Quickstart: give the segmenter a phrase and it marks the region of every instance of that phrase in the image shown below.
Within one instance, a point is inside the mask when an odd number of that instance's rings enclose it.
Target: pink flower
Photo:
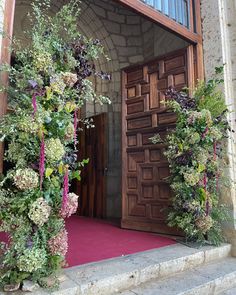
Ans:
[[[76,212],[78,208],[78,198],[80,197],[73,193],[69,193],[68,196],[68,200],[66,205],[63,209],[63,206],[60,211],[60,216],[65,219],[66,218],[70,217],[72,214],[76,213]]]
[[[69,184],[69,175],[68,168],[66,168],[66,171],[64,176],[63,187],[62,205],[62,211],[65,207],[66,208],[68,200]]]
[[[77,133],[78,119],[78,110],[77,108],[74,112],[74,143],[75,147],[77,143]]]
[[[44,173],[45,169],[45,147],[44,138],[44,134],[42,134],[42,138],[40,150],[40,161],[39,165],[40,179],[40,190],[42,190],[42,186]]]
[[[49,249],[52,255],[58,255],[65,256],[67,252],[68,248],[68,234],[66,230],[64,229],[62,229],[57,235],[51,238],[48,242]]]

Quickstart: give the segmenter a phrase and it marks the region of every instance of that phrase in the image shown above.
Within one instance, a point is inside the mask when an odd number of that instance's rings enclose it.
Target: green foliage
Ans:
[[[110,79],[109,74],[97,72],[93,62],[105,53],[103,48],[98,40],[89,39],[79,33],[77,26],[77,22],[79,15],[78,1],[72,1],[66,5],[54,16],[49,16],[50,0],[35,0],[32,5],[33,13],[30,17],[32,24],[32,29],[28,32],[31,42],[27,48],[21,48],[20,43],[14,42],[14,46],[12,66],[4,64],[0,66],[0,71],[9,73],[10,85],[0,91],[7,90],[10,112],[0,120],[0,138],[6,142],[5,160],[8,168],[0,183],[0,230],[10,234],[10,243],[1,245],[2,255],[0,259],[0,285],[21,282],[26,278],[45,284],[44,277],[53,276],[65,263],[64,254],[67,248],[65,224],[62,216],[67,216],[77,210],[76,196],[74,193],[72,202],[69,193],[67,202],[63,199],[67,189],[67,174],[70,181],[74,178],[80,180],[81,169],[88,163],[88,159],[83,160],[80,164],[77,160],[76,139],[76,128],[79,121],[87,128],[93,124],[90,120],[78,120],[77,115],[78,110],[88,100],[98,102],[102,104],[110,102],[108,98],[96,94],[92,84],[87,78],[93,75],[105,79]]]
[[[174,195],[172,202],[173,204],[168,216],[168,224],[172,227],[178,227],[185,235],[187,240],[218,245],[224,240],[222,235],[221,222],[229,218],[227,208],[219,203],[220,188],[224,185],[224,172],[226,165],[226,146],[225,141],[228,136],[227,107],[224,102],[224,98],[218,86],[224,80],[216,78],[205,83],[199,82],[192,98],[188,97],[185,93],[178,93],[173,89],[169,89],[167,93],[168,99],[167,106],[176,112],[177,118],[176,128],[168,135],[164,141],[168,145],[165,154],[168,160],[171,173],[169,179]],[[152,138],[154,143],[160,142],[160,137],[156,136]],[[221,68],[216,70],[217,74],[221,73]]]
[[[213,80],[212,81],[207,83],[201,82],[200,82],[196,91],[195,94],[196,99],[198,103],[198,106],[199,110],[205,110],[203,109],[210,110],[211,112],[212,118],[216,118],[222,114],[222,112],[226,111],[227,110],[227,106],[225,105],[225,101],[221,91],[219,91],[216,87],[217,83]]]

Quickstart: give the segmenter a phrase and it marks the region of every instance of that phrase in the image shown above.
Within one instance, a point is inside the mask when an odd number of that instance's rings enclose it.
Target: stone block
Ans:
[[[215,293],[218,294],[219,294],[224,291],[230,289],[234,287],[236,287],[236,271],[231,273],[225,275],[225,276],[218,278],[215,281]]]
[[[121,30],[120,24],[113,21],[105,20],[103,22],[105,26],[107,31],[111,33],[119,34]]]
[[[113,6],[110,2],[109,4],[108,1],[98,0],[94,0],[94,3],[99,6],[103,8],[107,11],[115,11],[115,7],[116,8],[114,4]]]
[[[99,36],[100,39],[104,39],[108,37],[109,35],[109,34],[105,28],[106,27],[102,27],[98,29],[97,27],[93,28],[95,29],[94,34],[95,32],[95,36]]]
[[[121,56],[119,58],[119,62],[122,63],[127,62],[128,61],[127,57]]]
[[[139,284],[144,283],[148,281],[153,280],[159,277],[160,267],[160,265],[158,264],[152,264],[140,270],[139,279]]]
[[[117,56],[117,48],[114,49],[109,51],[109,57],[113,60],[111,61],[113,64],[114,60],[115,58],[116,60]]]
[[[137,56],[133,56],[129,57],[129,61],[132,65],[133,64],[143,61],[144,59],[142,55],[135,55]]]
[[[145,20],[144,22],[143,20],[142,27],[142,32],[145,33],[150,30],[153,26],[153,23]]]
[[[224,292],[223,294],[226,295],[235,295],[236,293],[236,288],[231,288],[233,289],[230,289]],[[129,295],[128,293],[127,295]]]
[[[91,7],[96,15],[99,15],[100,17],[104,17],[105,19],[106,15],[106,10],[103,8],[93,4],[89,4],[91,5]]]
[[[140,36],[141,32],[140,26],[138,25],[121,25],[121,34],[125,36]]]
[[[121,46],[117,47],[118,53],[119,55],[124,56],[129,56],[136,55],[138,51],[138,48],[136,47],[119,47]]]
[[[125,16],[123,15],[108,11],[108,19],[115,22],[120,23],[125,23]]]
[[[103,280],[96,281],[96,284],[93,282],[90,283],[85,285],[81,284],[80,287],[81,295],[95,295],[93,294],[100,295],[110,295],[122,290],[126,290],[133,286],[137,286],[138,276],[138,272],[136,271],[132,271],[134,272],[129,272],[117,275],[118,276],[104,278]],[[80,293],[77,294],[80,295]]]
[[[140,22],[140,17],[138,16],[128,16],[126,17],[127,23],[128,24],[139,24]]]
[[[142,40],[141,36],[139,37],[129,37],[127,40],[127,45],[130,46],[141,46],[142,44]]]
[[[136,14],[132,11],[130,9],[126,9],[122,7],[122,8],[117,9],[117,13],[127,16],[136,16]]]
[[[118,35],[112,34],[111,37],[115,45],[124,46],[126,46],[126,40],[124,36],[120,35]]]
[[[231,251],[231,246],[230,244],[226,244],[219,247],[210,247],[208,248],[204,251],[205,255],[205,261],[206,263],[217,259],[221,259],[226,257],[230,255]]]
[[[22,291],[27,292],[33,292],[39,288],[39,285],[36,283],[28,280],[24,280],[23,282]]]
[[[200,251],[200,252],[195,253],[188,256],[185,256],[171,260],[162,262],[160,264],[160,277],[163,277],[168,276],[175,273],[181,272],[185,270],[193,268],[193,267],[201,265],[204,261],[204,252]]]
[[[109,55],[109,51],[111,50],[114,49],[114,45],[112,39],[109,37],[111,36],[107,37],[103,40],[103,46],[107,49],[109,50],[107,53],[108,57]]]
[[[15,283],[17,284],[12,284],[4,285],[4,291],[7,292],[14,292],[18,290],[19,290],[20,286],[20,283]]]
[[[204,295],[202,294],[207,295],[214,294],[214,282],[210,281],[211,282],[208,282],[199,286],[197,286],[193,288],[188,290],[181,293],[181,295]]]
[[[77,295],[79,290],[78,286],[74,281],[67,278],[67,280],[66,280],[60,284],[60,286],[58,290],[51,293],[49,294],[54,295]]]

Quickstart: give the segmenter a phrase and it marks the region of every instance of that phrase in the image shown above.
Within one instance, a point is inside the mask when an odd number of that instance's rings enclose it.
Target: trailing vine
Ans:
[[[69,193],[69,182],[76,177],[80,181],[80,171],[87,161],[77,162],[77,127],[79,120],[86,125],[90,125],[89,120],[82,121],[78,116],[78,111],[84,104],[86,100],[96,101],[102,104],[110,102],[108,98],[95,93],[92,84],[88,78],[93,75],[105,79],[111,79],[108,74],[97,71],[93,61],[98,59],[104,52],[99,40],[88,39],[78,31],[77,24],[79,13],[78,1],[72,1],[66,5],[54,16],[49,17],[50,0],[38,1],[33,2],[32,7],[33,11],[31,15],[32,25],[30,32],[30,45],[25,48],[14,42],[12,65],[2,64],[1,71],[9,73],[10,85],[0,90],[7,92],[9,113],[1,119],[0,126],[1,140],[6,142],[5,157],[6,168],[0,184],[0,231],[8,233],[9,243],[1,243],[0,272],[0,285],[19,284],[26,278],[42,283],[44,278],[54,274],[65,265],[65,257],[68,247],[68,239],[64,219],[70,216],[77,211],[78,203],[78,197],[73,193]]]
[[[167,146],[165,154],[168,160],[171,174],[169,181],[173,192],[172,205],[168,217],[168,225],[172,227],[177,227],[185,234],[187,241],[205,243],[209,243],[217,245],[223,241],[221,222],[228,219],[227,209],[219,200],[221,188],[227,184],[224,175],[224,171],[227,166],[227,158],[226,145],[229,132],[229,125],[227,119],[228,110],[222,93],[217,86],[224,81],[221,79],[216,78],[206,83],[200,81],[194,92],[193,97],[189,97],[185,92],[178,92],[172,88],[168,89],[166,95],[167,99],[166,104],[168,108],[176,113],[177,117],[176,127],[163,139],[158,134],[152,138],[153,143],[165,142]],[[216,69],[220,73],[221,69]]]

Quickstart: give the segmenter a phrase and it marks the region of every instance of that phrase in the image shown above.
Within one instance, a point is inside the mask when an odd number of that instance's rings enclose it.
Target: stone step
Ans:
[[[223,259],[200,266],[191,270],[185,271],[181,273],[168,278],[156,280],[143,284],[138,287],[129,290],[124,292],[120,292],[116,294],[123,295],[236,295],[236,289],[232,289],[236,286],[236,258],[228,257]],[[230,290],[228,289],[233,288]]]
[[[229,244],[225,244],[219,247],[203,247],[200,249],[195,249],[179,244],[126,256],[114,259],[106,260],[99,262],[68,269],[65,273],[68,278],[78,285],[78,291],[77,295],[112,295],[119,291],[128,289],[157,278],[161,278],[185,271],[209,262],[224,258],[230,255],[231,247]]]
[[[224,291],[218,295],[236,295],[236,287],[229,289],[225,291]]]
[[[64,295],[113,295],[120,291],[131,289],[139,285],[155,279],[161,279],[181,272],[190,270],[199,266],[228,257],[231,251],[231,247],[228,243],[218,247],[203,247],[199,249],[190,248],[184,245],[177,244],[161,248],[116,258],[66,269],[61,280],[61,285],[58,291],[51,293],[44,291],[34,291],[34,295],[43,295],[47,294]]]

